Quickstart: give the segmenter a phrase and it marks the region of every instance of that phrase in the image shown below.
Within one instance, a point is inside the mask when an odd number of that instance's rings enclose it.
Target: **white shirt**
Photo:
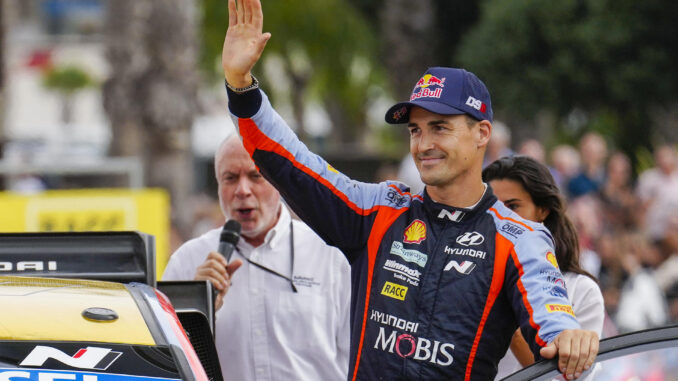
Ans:
[[[293,292],[289,281],[269,273],[248,263],[243,256],[288,277],[291,273],[290,248],[290,213],[283,205],[279,221],[266,235],[264,243],[255,249],[241,238],[231,259],[241,258],[244,264],[233,274],[231,287],[225,296],[223,306],[216,312],[215,339],[224,381],[347,380],[349,350],[350,268],[347,260],[339,250],[324,243],[309,227],[297,220],[293,220],[294,248],[294,266],[293,275],[298,293]],[[217,228],[185,243],[172,255],[163,276],[163,280],[194,280],[197,267],[202,264],[210,251],[216,251],[221,229]]]
[[[563,273],[564,282],[567,290],[568,298],[572,306],[576,317],[582,329],[594,331],[601,337],[605,317],[604,302],[600,288],[595,281],[587,276],[570,272]],[[498,365],[498,373],[494,380],[500,380],[523,368],[509,349]],[[587,376],[586,380],[592,379],[594,369],[591,374]]]
[[[620,294],[618,306],[615,318],[619,331],[623,333],[662,326],[668,322],[668,309],[665,296],[654,277],[652,272],[642,269],[637,271],[626,280],[623,286]]]

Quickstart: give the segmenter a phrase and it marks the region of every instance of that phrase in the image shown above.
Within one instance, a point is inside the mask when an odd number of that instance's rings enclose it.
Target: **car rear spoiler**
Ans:
[[[155,258],[155,242],[153,236],[144,233],[129,231],[121,232],[75,232],[25,233],[0,233],[0,275],[33,276],[99,280],[124,283],[137,282],[156,287]]]

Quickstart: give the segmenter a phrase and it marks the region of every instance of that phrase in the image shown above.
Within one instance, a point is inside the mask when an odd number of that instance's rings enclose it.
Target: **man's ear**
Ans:
[[[483,120],[477,123],[478,129],[478,136],[477,147],[479,148],[486,147],[491,137],[492,127],[491,123],[487,120]]]

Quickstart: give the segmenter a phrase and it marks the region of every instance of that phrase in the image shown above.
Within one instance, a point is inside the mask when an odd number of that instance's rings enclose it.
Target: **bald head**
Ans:
[[[238,135],[236,134],[232,134],[222,141],[222,142],[217,149],[214,160],[215,173],[218,181],[218,175],[219,171],[218,167],[221,161],[227,161],[229,157],[241,156],[243,154],[249,157]]]

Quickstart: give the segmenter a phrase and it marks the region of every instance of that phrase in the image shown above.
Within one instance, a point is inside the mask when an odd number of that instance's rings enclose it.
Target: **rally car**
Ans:
[[[161,379],[194,381],[221,380],[220,370],[202,366],[205,359],[198,356],[187,333],[167,296],[156,288],[152,237],[137,233],[125,233],[37,234],[0,234],[0,380],[74,380],[78,381],[153,380]],[[197,341],[211,343],[210,353],[215,353],[212,342],[202,335]]]

